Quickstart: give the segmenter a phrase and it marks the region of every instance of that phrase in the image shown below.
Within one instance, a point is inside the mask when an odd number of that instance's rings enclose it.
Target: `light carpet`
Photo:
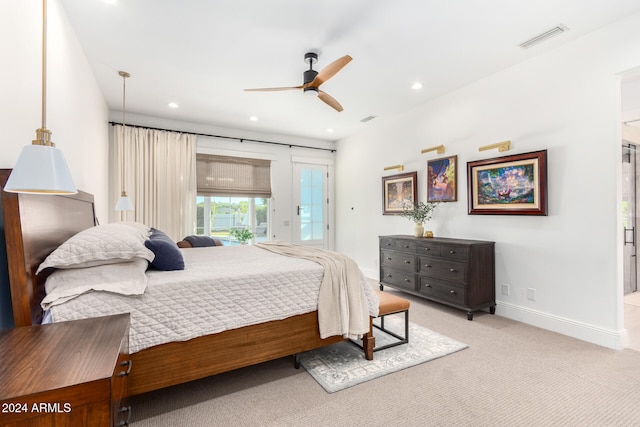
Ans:
[[[433,331],[410,322],[409,327],[409,343],[374,352],[374,361],[369,361],[364,358],[363,350],[349,341],[342,342],[306,352],[300,355],[300,363],[307,371],[327,392],[331,393],[348,388],[379,377],[451,354],[468,347],[463,343],[459,342]],[[404,319],[400,316],[386,316],[385,321],[385,328],[404,336]],[[374,334],[377,346],[381,346],[396,339],[374,327]]]

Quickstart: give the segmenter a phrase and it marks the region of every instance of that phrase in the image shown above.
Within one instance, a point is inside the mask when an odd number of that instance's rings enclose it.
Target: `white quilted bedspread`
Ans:
[[[134,353],[143,349],[168,342],[188,340],[203,335],[289,317],[317,310],[319,289],[323,274],[323,268],[315,262],[280,255],[252,246],[225,246],[221,247],[193,248],[182,250],[185,260],[185,270],[163,272],[151,270],[147,272],[148,279],[146,292],[142,295],[128,296],[106,292],[90,292],[51,308],[51,314],[54,322],[124,313],[131,313],[130,352]],[[367,297],[370,315],[377,315],[377,297],[363,276],[362,285]]]

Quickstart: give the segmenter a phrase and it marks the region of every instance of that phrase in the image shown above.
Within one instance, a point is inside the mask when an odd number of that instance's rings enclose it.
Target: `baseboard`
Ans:
[[[496,314],[504,317],[565,335],[602,346],[618,350],[625,348],[628,339],[626,328],[618,331],[603,328],[561,317],[500,301],[497,301]]]

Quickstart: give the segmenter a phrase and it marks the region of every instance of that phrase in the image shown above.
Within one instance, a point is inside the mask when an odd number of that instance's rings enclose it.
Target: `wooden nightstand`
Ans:
[[[128,394],[127,377],[132,367],[128,352],[129,314],[119,315],[19,328],[0,332],[0,426],[106,426],[127,425],[131,410],[123,404]]]

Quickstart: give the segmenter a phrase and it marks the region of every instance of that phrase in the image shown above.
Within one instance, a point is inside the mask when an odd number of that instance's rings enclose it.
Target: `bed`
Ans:
[[[129,394],[134,395],[182,383],[282,357],[296,355],[302,352],[344,340],[340,335],[321,338],[318,323],[318,311],[314,310],[282,318],[208,334],[182,341],[174,341],[151,346],[132,353],[133,368],[129,380]],[[44,285],[48,270],[36,275],[37,269],[52,252],[72,236],[97,224],[92,195],[82,192],[72,196],[48,196],[6,193],[2,190],[2,205],[14,323],[18,326],[28,326],[41,323],[43,311],[40,304],[45,297]],[[370,317],[368,331],[362,338],[365,358],[372,360],[374,344]],[[3,169],[0,173],[0,184],[4,185],[11,170]],[[198,247],[187,251],[202,251]],[[224,248],[210,248],[214,251]]]

